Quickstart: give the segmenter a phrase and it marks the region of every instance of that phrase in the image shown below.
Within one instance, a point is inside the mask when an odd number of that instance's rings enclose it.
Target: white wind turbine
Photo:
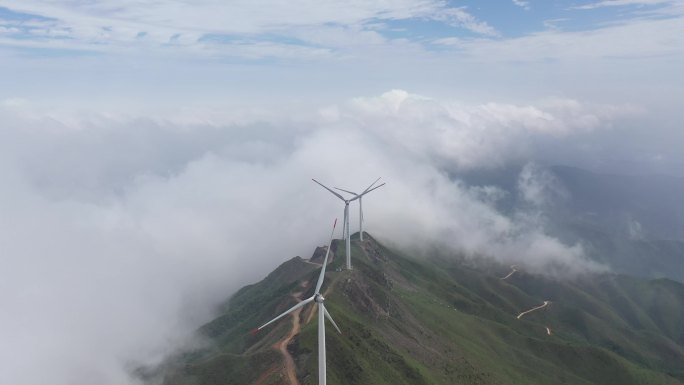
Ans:
[[[346,199],[341,195],[326,186],[314,179],[312,179],[313,181],[321,186],[333,194],[337,197],[345,202],[344,214],[343,227],[343,238],[345,239],[346,263],[346,269],[351,271],[351,264],[350,249],[351,251],[349,224],[349,203],[359,198],[359,196],[350,199]]]
[[[300,302],[285,312],[255,330],[258,331],[287,315],[297,309],[300,308],[313,301],[318,305],[318,359],[319,385],[326,385],[326,359],[325,336],[325,317],[329,320],[338,332],[342,333],[324,306],[324,298],[320,292],[324,279],[327,262],[331,247],[332,239],[337,220],[335,220],[331,234],[330,240],[319,276],[314,293],[311,297]]]
[[[335,189],[354,195],[356,197],[353,199],[359,199],[359,228],[360,240],[363,241],[363,216],[362,201],[362,197],[366,194],[372,191],[385,185],[385,182],[375,187],[372,187],[382,178],[378,178],[365,190],[359,194],[354,192],[339,188],[335,187]]]

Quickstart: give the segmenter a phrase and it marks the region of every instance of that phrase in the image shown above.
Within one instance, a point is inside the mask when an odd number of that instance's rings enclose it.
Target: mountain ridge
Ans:
[[[589,275],[564,282],[519,271],[503,281],[510,268],[489,263],[484,267],[455,258],[438,257],[414,258],[389,249],[370,236],[361,243],[356,235],[352,242],[353,271],[338,271],[344,258],[335,258],[326,274],[326,305],[334,314],[344,334],[328,333],[328,384],[549,384],[684,384],[684,285],[667,279],[648,281],[616,274]],[[281,369],[283,356],[272,347],[289,334],[293,325],[291,317],[281,320],[263,333],[251,335],[249,330],[294,304],[293,293],[309,294],[319,268],[299,258],[294,258],[282,264],[263,281],[240,289],[221,309],[221,314],[198,331],[209,342],[204,348],[174,357],[156,371],[158,382],[167,385],[194,384],[291,384]],[[298,384],[314,384],[316,380],[316,333],[310,309],[305,307],[299,319],[301,330],[292,338],[287,350],[293,356]],[[551,301],[548,306],[516,319],[521,312],[541,305],[545,301]],[[340,241],[335,248],[342,255],[344,244]]]

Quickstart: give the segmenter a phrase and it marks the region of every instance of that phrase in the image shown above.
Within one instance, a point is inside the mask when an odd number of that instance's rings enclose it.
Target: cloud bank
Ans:
[[[539,140],[552,142],[605,129],[630,109],[582,104],[576,101],[555,99],[532,105],[490,103],[475,105],[427,98],[396,89],[376,97],[362,97],[302,113],[244,116],[183,112],[163,118],[42,111],[26,100],[12,99],[0,104],[0,212],[0,263],[0,298],[4,315],[0,320],[0,383],[30,385],[87,383],[110,384],[134,383],[126,370],[135,363],[153,362],[174,347],[196,327],[210,317],[214,305],[241,286],[261,278],[281,262],[298,254],[307,258],[315,246],[324,243],[331,219],[341,215],[343,204],[310,181],[311,177],[342,188],[358,189],[381,175],[388,185],[364,199],[368,232],[381,239],[415,251],[436,246],[470,256],[484,255],[537,272],[559,276],[603,269],[585,258],[580,245],[565,245],[546,234],[534,210],[555,194],[544,173],[529,165],[518,182],[531,206],[511,217],[496,211],[495,203],[505,192],[484,186],[469,186],[458,179],[458,172],[490,168],[530,159]],[[356,211],[352,209],[352,230],[356,229]]]

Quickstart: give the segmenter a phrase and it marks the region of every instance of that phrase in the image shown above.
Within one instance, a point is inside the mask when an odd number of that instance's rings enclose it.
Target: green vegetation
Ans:
[[[507,268],[493,264],[479,268],[454,258],[413,258],[390,250],[369,237],[362,243],[354,238],[352,244],[353,271],[335,271],[343,266],[344,244],[338,241],[335,259],[328,270],[324,291],[327,306],[344,333],[339,336],[332,327],[327,327],[328,381],[329,385],[356,384],[372,385],[469,384],[684,384],[684,285],[665,279],[648,281],[620,275],[594,275],[563,281],[517,272],[505,281],[498,278],[507,274]],[[157,370],[164,375],[164,385],[288,384],[282,373],[283,355],[271,347],[286,336],[292,327],[292,317],[286,318],[254,337],[248,331],[296,303],[290,294],[304,291],[302,298],[310,294],[318,271],[317,266],[296,258],[283,264],[260,283],[243,288],[226,303],[221,316],[202,327],[199,333],[209,341],[207,347],[175,357]],[[295,361],[299,382],[303,385],[317,385],[317,359],[316,315],[310,316],[310,307],[301,312],[302,330],[292,340],[288,348]],[[516,319],[520,312],[542,304],[547,299],[551,305]]]

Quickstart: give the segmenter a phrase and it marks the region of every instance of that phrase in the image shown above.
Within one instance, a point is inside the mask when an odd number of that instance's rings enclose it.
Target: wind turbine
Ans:
[[[351,271],[351,264],[350,249],[351,251],[349,224],[349,203],[359,198],[359,196],[350,199],[346,199],[341,195],[326,186],[314,179],[312,179],[313,181],[321,186],[333,194],[337,197],[345,202],[344,214],[343,227],[343,238],[345,239],[346,259],[346,269]]]
[[[385,185],[385,182],[375,187],[372,187],[382,178],[378,178],[365,190],[362,193],[358,194],[354,192],[339,188],[335,187],[335,189],[354,195],[356,197],[353,199],[359,199],[359,226],[360,240],[363,241],[363,219],[362,200],[362,196],[372,191]]]
[[[330,239],[319,277],[316,286],[314,293],[311,297],[300,302],[288,310],[255,330],[258,331],[287,315],[297,309],[300,308],[313,301],[318,305],[318,359],[319,385],[326,385],[326,359],[325,336],[325,317],[329,320],[338,332],[341,334],[340,329],[325,308],[324,303],[325,299],[320,292],[324,279],[327,262],[331,247],[332,239],[337,220],[335,219]]]

